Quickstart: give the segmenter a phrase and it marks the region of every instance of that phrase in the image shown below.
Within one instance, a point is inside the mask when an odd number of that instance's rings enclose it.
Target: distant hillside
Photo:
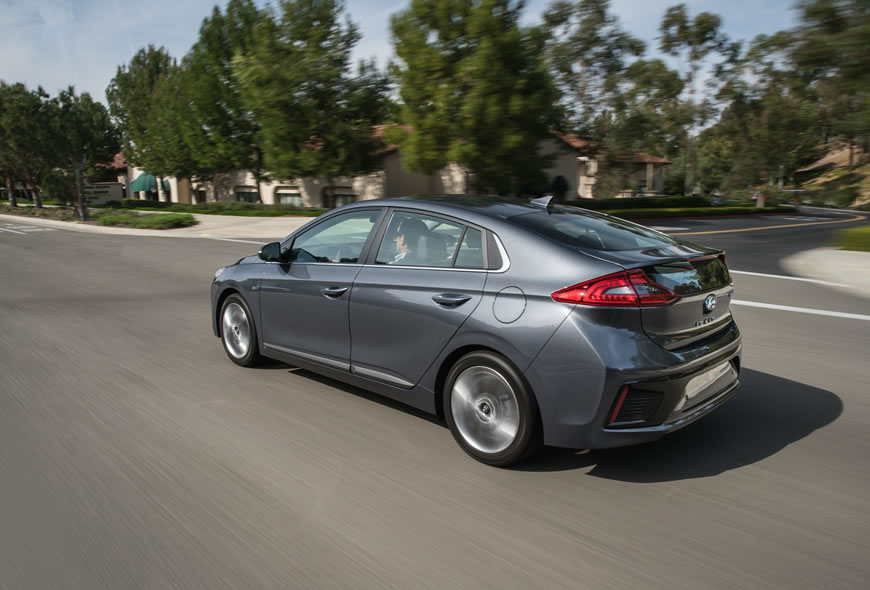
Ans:
[[[854,147],[851,154],[848,147],[837,146],[830,150],[826,155],[815,162],[797,171],[796,178],[812,200],[844,207],[870,205],[870,156],[858,146]],[[854,164],[850,167],[850,160]]]

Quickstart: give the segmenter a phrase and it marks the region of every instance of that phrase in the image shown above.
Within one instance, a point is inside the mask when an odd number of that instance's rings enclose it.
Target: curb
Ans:
[[[862,252],[841,250],[833,248],[817,248],[797,253],[785,258],[780,261],[781,267],[791,274],[798,276],[828,283],[824,286],[852,296],[870,299],[870,252]],[[845,276],[849,286],[843,285]]]

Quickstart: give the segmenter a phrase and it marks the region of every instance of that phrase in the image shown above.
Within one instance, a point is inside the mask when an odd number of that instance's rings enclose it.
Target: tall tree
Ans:
[[[82,189],[85,171],[98,164],[110,161],[120,148],[119,134],[117,129],[113,124],[106,108],[101,104],[92,100],[88,93],[77,95],[73,87],[61,91],[56,99],[57,107],[57,116],[58,162],[73,171],[75,180],[76,216],[83,221],[88,219],[88,211]]]
[[[391,137],[398,141],[406,165],[414,171],[433,173],[451,162],[457,162],[470,171],[479,190],[513,194],[535,181],[548,162],[546,155],[538,153],[539,141],[548,137],[554,120],[554,106],[557,96],[544,59],[545,36],[541,28],[524,28],[519,25],[522,3],[509,0],[414,0],[407,9],[393,16],[391,22],[392,36],[398,61],[391,65],[391,73],[398,84],[401,101],[399,119],[407,127],[395,131]]]
[[[547,57],[565,108],[569,124],[578,132],[590,137],[595,134],[595,120],[608,106],[624,76],[630,60],[644,54],[646,44],[622,29],[616,16],[610,13],[610,0],[558,0],[552,4],[544,14],[544,23],[547,33]]]
[[[870,53],[867,48],[870,40],[870,4],[867,0],[804,0],[798,6],[801,22],[794,34],[795,42],[792,57],[797,72],[807,86],[818,96],[826,132],[844,135],[852,148],[857,138],[864,137],[865,145],[870,134]],[[850,164],[854,162],[850,152]]]
[[[256,179],[258,198],[262,203],[260,184],[265,178],[259,123],[243,99],[240,85],[233,69],[234,60],[246,60],[255,45],[255,31],[263,16],[252,0],[230,0],[224,14],[216,5],[211,17],[204,20],[200,29],[199,38],[183,61],[183,86],[190,112],[181,122],[180,128],[200,172],[224,172],[234,169],[249,170]]]
[[[691,194],[695,188],[697,160],[696,146],[698,133],[715,115],[716,77],[710,76],[703,85],[701,75],[711,55],[718,55],[724,60],[714,66],[713,73],[720,73],[724,67],[723,63],[733,62],[739,55],[740,43],[730,43],[721,29],[721,17],[704,11],[691,19],[685,4],[680,4],[667,9],[660,26],[660,51],[682,60],[686,93],[683,104],[690,121],[685,130],[685,194]]]
[[[362,172],[373,166],[371,145],[372,125],[381,122],[386,113],[386,79],[369,64],[361,66],[357,75],[353,76],[350,65],[350,52],[359,39],[357,27],[348,20],[342,22],[343,3],[336,0],[285,0],[280,3],[280,14],[266,14],[256,29],[256,41],[250,54],[235,59],[235,70],[241,85],[243,99],[259,124],[264,166],[280,179],[317,176],[326,178],[327,198],[331,198],[334,177]]]
[[[142,156],[142,166],[151,173],[160,177],[171,176],[178,178],[189,178],[202,174],[202,169],[194,157],[191,148],[180,129],[193,118],[187,94],[188,88],[180,67],[173,62],[164,74],[156,80],[151,99],[151,108],[146,121],[144,140],[147,147]]]
[[[15,190],[15,184],[13,177],[15,174],[15,155],[10,142],[7,138],[7,134],[3,125],[8,109],[12,108],[10,103],[11,87],[4,82],[0,80],[0,176],[5,183],[9,205],[12,207],[17,207],[17,196]]]
[[[56,164],[57,139],[54,132],[54,124],[56,120],[55,105],[41,87],[31,92],[22,84],[7,85],[0,83],[3,87],[3,107],[0,111],[0,125],[4,134],[3,164],[11,169],[12,175],[29,187],[36,207],[41,208],[40,182],[43,175]]]
[[[160,80],[166,76],[173,64],[172,58],[164,48],[156,48],[150,45],[146,49],[142,49],[134,55],[129,64],[120,66],[106,90],[106,95],[110,112],[117,126],[121,131],[123,152],[128,162],[135,166],[144,167],[150,157],[160,157],[154,153],[163,149],[162,145],[148,142],[148,131],[153,106],[154,90]]]

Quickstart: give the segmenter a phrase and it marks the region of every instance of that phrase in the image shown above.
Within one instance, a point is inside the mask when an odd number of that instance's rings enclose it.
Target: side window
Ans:
[[[455,266],[458,268],[465,268],[482,269],[485,267],[483,257],[482,238],[480,230],[468,227],[463,237],[456,257]]]
[[[427,215],[404,212],[394,212],[379,248],[376,260],[376,264],[390,264],[406,266],[451,267],[458,242],[462,235],[464,226],[440,218]]]
[[[357,263],[365,243],[381,211],[363,210],[338,215],[318,225],[295,238],[288,257],[288,262],[351,263]]]

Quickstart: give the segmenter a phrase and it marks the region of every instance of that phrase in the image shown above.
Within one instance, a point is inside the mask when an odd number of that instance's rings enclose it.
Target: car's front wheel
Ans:
[[[229,358],[235,363],[241,366],[248,367],[254,366],[260,363],[262,359],[258,347],[255,323],[246,302],[237,294],[232,294],[226,298],[221,309],[221,337],[224,348]]]
[[[445,416],[449,427],[458,444],[470,455],[479,461],[490,465],[504,467],[516,463],[538,449],[541,443],[539,415],[536,402],[522,375],[503,357],[488,351],[479,351],[466,354],[452,367],[446,378],[443,398]]]

